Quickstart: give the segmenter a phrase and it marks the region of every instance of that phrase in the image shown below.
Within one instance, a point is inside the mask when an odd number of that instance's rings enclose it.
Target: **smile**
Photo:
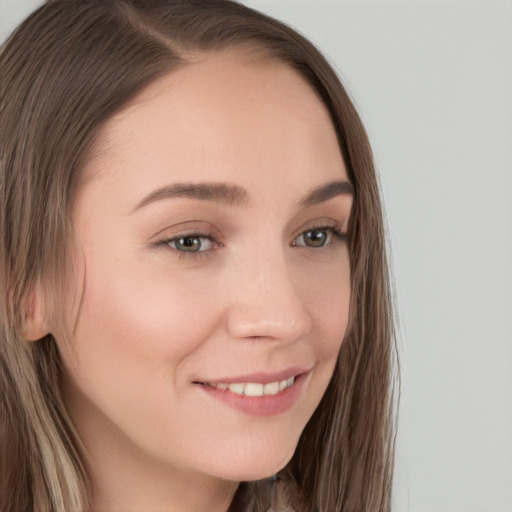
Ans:
[[[245,383],[217,383],[215,384],[203,383],[204,385],[215,388],[222,391],[229,391],[241,396],[249,396],[254,397],[275,395],[280,392],[292,386],[295,380],[295,376],[289,378],[264,384],[262,383],[249,382]]]
[[[266,416],[280,414],[292,408],[299,400],[302,395],[312,373],[313,367],[306,367],[294,366],[278,372],[270,373],[264,371],[243,375],[224,377],[210,381],[204,380],[193,382],[209,397],[243,413],[254,416]]]

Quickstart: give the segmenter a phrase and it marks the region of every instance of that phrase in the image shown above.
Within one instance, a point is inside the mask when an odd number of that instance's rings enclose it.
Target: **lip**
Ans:
[[[213,381],[208,381],[208,384],[246,382],[256,382],[265,384],[286,379],[291,377],[295,377],[294,383],[289,387],[281,391],[274,395],[252,396],[239,395],[227,390],[223,390],[198,382],[194,383],[209,397],[243,413],[254,416],[266,416],[277,415],[285,412],[291,408],[299,399],[307,379],[311,372],[311,370],[289,368],[281,372],[272,373],[260,372],[225,379],[220,379]]]
[[[278,372],[254,372],[249,374],[234,376],[219,378],[214,379],[216,380],[203,380],[199,382],[215,385],[221,383],[225,383],[229,384],[236,383],[245,383],[252,382],[264,384],[285,380],[292,377],[296,377],[310,372],[311,369],[300,367],[291,367]]]

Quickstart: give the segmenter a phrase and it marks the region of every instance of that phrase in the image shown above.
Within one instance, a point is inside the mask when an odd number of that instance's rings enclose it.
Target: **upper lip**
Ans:
[[[312,370],[309,368],[299,367],[290,367],[281,371],[273,372],[261,371],[253,372],[248,374],[233,376],[205,380],[195,381],[204,383],[213,384],[226,383],[224,384],[241,383],[257,383],[266,384],[274,382],[278,382],[307,373]]]

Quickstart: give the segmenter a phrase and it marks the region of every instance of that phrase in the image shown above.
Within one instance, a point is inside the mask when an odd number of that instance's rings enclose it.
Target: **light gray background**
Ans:
[[[335,66],[356,103],[371,137],[385,198],[401,322],[402,394],[394,500],[396,512],[512,512],[512,4],[511,0],[449,1],[245,0],[247,4],[291,23],[323,49]],[[0,40],[40,2],[33,0],[0,0]]]

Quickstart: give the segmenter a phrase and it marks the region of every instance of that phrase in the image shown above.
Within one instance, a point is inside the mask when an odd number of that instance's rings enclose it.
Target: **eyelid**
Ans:
[[[327,217],[322,217],[307,221],[303,224],[295,231],[295,235],[293,235],[293,239],[294,239],[308,231],[315,230],[330,229],[338,233],[348,236],[347,222]]]
[[[209,222],[197,219],[198,220],[189,220],[167,225],[151,235],[150,240],[162,238],[178,238],[181,236],[188,236],[196,234],[203,236],[212,236],[220,238],[221,234],[219,230],[215,226]]]
[[[211,236],[207,236],[196,233],[193,234],[177,236],[168,240],[167,243],[170,247],[180,252],[187,253],[192,253],[203,252],[209,250],[213,247],[214,241]],[[203,243],[200,244],[199,250],[195,251],[180,250],[176,246],[177,243],[180,242],[180,246],[182,241],[187,239],[194,240],[206,240],[208,248],[202,249]]]
[[[222,235],[218,233],[214,226],[204,229],[191,226],[187,228],[182,224],[171,233],[169,228],[160,231],[159,233],[168,232],[168,234],[159,237],[149,245],[156,248],[167,248],[181,258],[197,258],[211,256],[216,250],[225,246],[221,241]],[[290,246],[294,247],[315,250],[326,249],[334,245],[337,241],[341,242],[345,242],[349,240],[350,236],[344,227],[345,223],[337,220],[325,218],[321,218],[303,224],[293,237]],[[180,239],[189,237],[192,238],[204,238],[212,242],[213,247],[197,251],[183,251],[175,248],[170,244]],[[330,231],[333,237],[324,245],[316,247],[297,243],[295,241],[309,231]],[[196,224],[206,224],[199,221],[192,221],[185,224],[185,225]]]
[[[302,230],[297,236],[295,236],[292,242],[292,246],[297,247],[309,249],[313,249],[318,250],[327,248],[333,245],[337,240],[343,242],[347,242],[349,239],[349,234],[342,228],[341,224],[337,223],[332,224],[316,225]],[[304,244],[300,244],[296,243],[296,240],[310,231],[330,231],[333,238],[324,245],[316,247]]]
[[[223,247],[223,245],[214,234],[210,232],[196,229],[189,229],[191,230],[177,232],[166,236],[165,235],[151,243],[151,246],[155,248],[165,248],[171,251],[181,258],[198,258],[208,256],[216,249]],[[214,246],[205,250],[195,251],[181,251],[171,246],[172,243],[183,238],[203,238],[209,240]]]

